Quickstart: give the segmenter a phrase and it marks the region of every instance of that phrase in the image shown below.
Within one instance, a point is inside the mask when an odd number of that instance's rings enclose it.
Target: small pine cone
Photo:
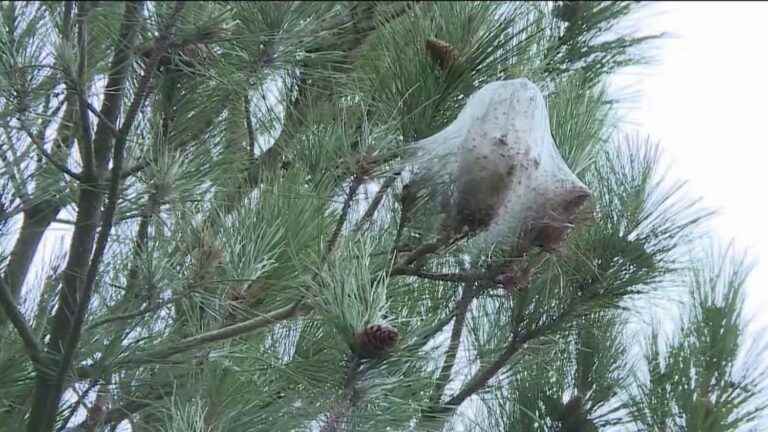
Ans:
[[[458,54],[457,50],[447,43],[437,39],[430,38],[426,42],[425,46],[432,60],[436,62],[441,70],[444,71],[448,70],[453,64],[455,64],[458,58]]]
[[[394,347],[399,338],[399,332],[391,326],[379,324],[375,324],[367,327],[355,335],[355,346],[357,353],[363,357],[373,358],[382,356]]]
[[[227,295],[227,301],[225,305],[225,321],[228,323],[235,322],[245,309],[247,307],[248,297],[244,289],[233,289]]]
[[[510,293],[527,289],[530,283],[531,272],[529,266],[521,269],[516,269],[503,273],[502,273],[495,278],[495,282],[499,288],[501,288]]]
[[[539,224],[534,234],[531,244],[533,246],[542,248],[545,252],[554,253],[560,251],[567,235],[573,227],[572,224],[564,222],[544,222]]]

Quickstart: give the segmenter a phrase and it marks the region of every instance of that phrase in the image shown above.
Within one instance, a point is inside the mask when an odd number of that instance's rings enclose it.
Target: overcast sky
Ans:
[[[616,80],[622,87],[637,94],[625,114],[630,123],[624,126],[650,134],[660,142],[669,163],[671,177],[689,180],[688,189],[694,195],[703,197],[703,204],[720,212],[710,225],[724,243],[734,238],[736,246],[747,250],[757,263],[749,281],[747,311],[752,318],[751,331],[768,328],[768,232],[766,225],[768,191],[768,141],[766,137],[768,86],[768,2],[658,2],[647,6],[639,21],[643,33],[669,32],[669,37],[659,44],[655,52],[656,64],[641,70],[626,71]]]

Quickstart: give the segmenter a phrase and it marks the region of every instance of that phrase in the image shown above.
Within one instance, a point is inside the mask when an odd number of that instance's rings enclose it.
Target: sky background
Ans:
[[[768,152],[766,139],[768,90],[768,2],[657,2],[647,5],[637,17],[638,28],[643,34],[667,32],[669,36],[655,45],[653,65],[625,70],[614,80],[615,87],[633,95],[623,112],[627,122],[623,128],[648,134],[660,143],[672,178],[688,181],[687,192],[703,198],[702,204],[719,212],[709,225],[723,244],[733,239],[737,247],[748,252],[755,266],[748,283],[746,312],[750,318],[751,335],[765,334],[768,324],[768,232],[766,225],[768,191]]]

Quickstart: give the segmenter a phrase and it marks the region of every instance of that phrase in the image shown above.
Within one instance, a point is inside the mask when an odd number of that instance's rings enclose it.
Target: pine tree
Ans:
[[[755,427],[766,404],[759,346],[750,349],[742,310],[749,263],[731,248],[719,250],[704,242],[709,212],[662,172],[658,147],[646,138],[622,135],[616,100],[606,90],[607,79],[621,67],[644,63],[644,47],[659,36],[620,35],[615,28],[638,7],[632,2],[4,2],[0,4],[0,254],[0,431],[450,431],[740,431]],[[580,188],[567,197],[568,217],[541,217],[513,235],[497,235],[507,224],[499,199],[516,191],[504,173],[475,169],[438,139],[479,93],[503,82],[522,86],[543,96],[558,159]],[[653,322],[655,308],[679,302],[682,319]],[[517,195],[539,203],[550,196]]]

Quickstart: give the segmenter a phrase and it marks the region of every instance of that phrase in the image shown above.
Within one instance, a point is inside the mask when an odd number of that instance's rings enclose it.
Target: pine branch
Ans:
[[[2,278],[13,298],[17,299],[28,274],[31,264],[46,230],[55,219],[59,211],[63,208],[63,204],[55,198],[45,196],[45,190],[40,190],[35,193],[43,196],[40,198],[34,197],[32,206],[26,205],[21,206],[24,217],[19,233],[11,252],[8,263]],[[58,129],[56,141],[59,145],[53,149],[59,149],[65,156],[72,144],[72,126],[69,121],[76,115],[74,105],[68,104]],[[0,313],[0,329],[4,326],[6,321],[4,316]]]
[[[456,408],[468,398],[484,387],[508,362],[524,345],[527,342],[533,338],[533,334],[526,334],[521,337],[513,337],[511,341],[507,344],[505,348],[493,362],[485,368],[478,371],[457,394],[452,397],[439,409],[433,412],[439,413],[448,412]]]
[[[35,389],[35,396],[27,428],[29,432],[50,431],[54,425],[64,385],[81,333],[81,328],[90,299],[98,265],[105,250],[111,229],[118,196],[123,151],[128,135],[144,98],[154,69],[154,64],[144,75],[114,146],[112,177],[107,206],[103,216],[100,211],[103,200],[101,172],[105,171],[108,163],[109,149],[112,145],[112,136],[108,126],[100,121],[94,136],[93,147],[85,153],[87,159],[93,158],[92,162],[84,163],[84,180],[81,186],[75,228],[70,245],[69,257],[64,274],[62,288],[47,350],[59,359],[56,375],[38,374]],[[130,48],[136,36],[141,7],[138,3],[126,3],[119,36],[105,93],[102,111],[107,119],[114,120],[119,113],[122,97],[129,70]],[[175,19],[175,14],[169,21],[169,25],[159,38],[161,44],[166,45],[168,37],[165,32],[170,29]],[[91,255],[94,245],[96,228],[101,218],[101,229],[92,260]],[[80,115],[87,120],[87,108],[80,98]],[[86,54],[81,50],[81,68]],[[83,16],[80,29],[84,31],[85,21]],[[88,125],[83,133],[91,133]]]
[[[87,379],[102,376],[112,370],[123,367],[132,366],[138,366],[155,363],[181,353],[196,350],[208,344],[222,341],[243,335],[300,315],[303,311],[301,301],[296,301],[290,305],[261,316],[204,333],[189,337],[176,342],[164,341],[157,345],[168,345],[149,352],[130,355],[111,364],[103,365],[102,361],[95,365],[76,368],[75,375],[82,379]]]
[[[170,41],[170,33],[175,25],[175,21],[184,6],[184,2],[176,2],[176,7],[166,26],[164,33],[159,36],[157,43],[158,49],[153,57],[146,66],[137,91],[127,112],[125,121],[121,127],[113,149],[113,165],[108,198],[102,217],[102,221],[95,247],[85,280],[81,299],[77,306],[76,313],[71,332],[66,339],[66,344],[63,351],[62,369],[68,368],[76,347],[78,343],[100,264],[103,258],[109,239],[114,221],[114,217],[118,202],[124,152],[128,137],[140,109],[148,95],[151,80],[161,54],[166,50]]]
[[[462,234],[452,238],[448,236],[441,236],[438,240],[420,245],[414,250],[408,253],[390,272],[392,274],[398,274],[402,272],[412,272],[414,271],[410,266],[428,255],[437,253],[441,248],[454,244],[459,240],[465,236]]]
[[[136,236],[132,248],[132,263],[127,276],[126,283],[121,300],[112,310],[116,314],[93,323],[88,327],[89,331],[105,324],[137,318],[160,309],[169,304],[173,303],[174,299],[169,299],[136,311],[123,313],[119,313],[132,305],[137,296],[137,291],[139,283],[140,259],[141,255],[146,248],[149,238],[149,228],[151,219],[160,208],[157,192],[153,191],[150,195],[147,202],[141,212]],[[124,336],[125,326],[120,326],[112,331],[112,341],[120,341]],[[106,357],[101,362],[108,361]]]
[[[437,241],[435,242],[425,243],[406,255],[406,258],[398,265],[393,268],[392,273],[397,273],[403,270],[425,256],[436,253],[445,242],[443,241]]]
[[[159,385],[140,395],[133,395],[127,398],[127,402],[109,410],[104,414],[101,420],[102,425],[113,424],[113,429],[120,425],[124,420],[129,419],[131,415],[135,414],[146,408],[167,397],[174,391],[173,387],[167,386]],[[173,381],[181,382],[189,378],[189,376],[198,371],[194,370],[185,370],[181,376],[175,376]],[[83,430],[88,426],[85,419],[74,428],[78,431]]]
[[[465,400],[484,388],[488,382],[492,379],[508,364],[509,360],[530,342],[546,335],[561,326],[575,312],[577,308],[584,300],[576,299],[570,301],[569,306],[562,312],[545,323],[532,330],[521,333],[511,335],[510,340],[499,355],[487,366],[477,371],[461,389],[442,406],[428,412],[427,417],[450,413],[459,407]]]
[[[0,209],[0,224],[5,222],[22,213],[23,211],[23,203],[19,203],[12,208],[8,209]],[[0,323],[2,320],[0,318]]]
[[[254,158],[247,168],[244,177],[244,184],[236,190],[237,196],[227,201],[233,206],[237,205],[256,188],[261,184],[265,172],[270,171],[287,153],[290,142],[289,135],[294,123],[301,119],[301,114],[306,108],[311,97],[310,85],[303,76],[299,81],[297,97],[286,106],[286,118],[281,133],[276,139],[273,145],[263,152],[258,158]],[[359,54],[360,49],[371,34],[404,15],[415,6],[418,2],[403,2],[400,8],[381,20],[371,20],[371,25],[364,28],[350,26],[352,44],[343,48],[343,52],[347,54],[345,64],[352,64]],[[338,51],[337,47],[318,47],[316,51]],[[346,23],[329,23],[329,28],[343,28]],[[333,40],[341,40],[344,38],[340,37]],[[290,112],[296,115],[290,116]]]
[[[84,400],[90,393],[98,384],[98,380],[91,380],[91,381],[86,388],[81,394],[75,391],[74,386],[72,389],[73,393],[76,393],[77,403],[73,403],[71,408],[59,427],[55,432],[63,432],[67,430],[67,426],[76,413],[82,408],[88,409],[84,401]],[[85,426],[81,429],[85,432]]]

